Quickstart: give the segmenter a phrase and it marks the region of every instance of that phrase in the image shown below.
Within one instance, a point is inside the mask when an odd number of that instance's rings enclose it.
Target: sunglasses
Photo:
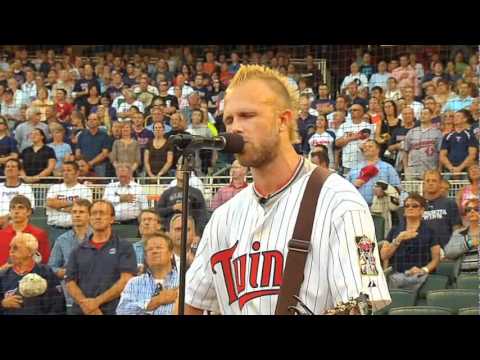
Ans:
[[[474,207],[466,207],[465,209],[465,213],[467,214],[471,212],[472,211],[477,211],[478,213],[478,209]]]
[[[404,208],[412,208],[417,209],[415,208],[420,208],[420,205],[416,204],[405,204]]]

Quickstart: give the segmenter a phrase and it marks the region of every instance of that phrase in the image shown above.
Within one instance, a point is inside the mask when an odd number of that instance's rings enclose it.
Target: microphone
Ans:
[[[242,136],[234,133],[222,133],[217,136],[210,138],[188,134],[179,134],[171,136],[168,141],[176,147],[177,149],[182,150],[187,148],[192,149],[204,149],[217,150],[229,153],[240,153],[244,147],[244,141]]]

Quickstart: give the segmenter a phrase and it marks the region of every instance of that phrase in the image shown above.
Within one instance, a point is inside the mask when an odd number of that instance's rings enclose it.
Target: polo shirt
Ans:
[[[79,148],[82,155],[88,161],[92,160],[101,153],[103,149],[111,150],[112,146],[112,139],[104,132],[99,130],[94,136],[90,131],[85,131],[81,132],[78,138],[78,142],[77,147]]]
[[[95,248],[91,242],[93,234],[89,237],[87,241],[82,242],[77,248],[73,250],[67,263],[66,272],[66,282],[75,281],[86,297],[90,298],[94,298],[111,288],[120,278],[121,272],[137,274],[137,265],[135,253],[131,244],[128,242],[119,238],[114,232],[109,239],[100,249]],[[114,315],[120,298],[118,298],[99,306],[102,313],[106,315]],[[72,307],[72,313],[79,315],[83,313],[79,305],[75,302]]]
[[[415,238],[402,242],[390,259],[390,263],[394,272],[398,272],[402,273],[415,266],[420,268],[431,262],[431,248],[434,246],[439,244],[434,232],[428,228],[426,224],[422,222],[418,230],[418,234]],[[399,226],[392,228],[387,236],[387,240],[390,242],[399,235],[399,233],[406,230],[405,222],[402,222]]]
[[[36,152],[34,151],[33,146],[27,148],[22,152],[21,157],[23,164],[24,170],[27,176],[34,176],[38,174],[47,168],[49,159],[56,159],[55,153],[53,149],[48,146],[44,145]]]
[[[40,263],[47,264],[49,259],[50,253],[50,245],[48,237],[48,233],[42,229],[34,226],[29,223],[22,232],[32,234],[37,239],[39,247],[39,252],[42,258]],[[17,232],[13,228],[10,223],[6,228],[0,230],[0,266],[8,262],[9,256],[10,243],[12,239],[16,236]]]
[[[447,150],[447,156],[449,160],[453,166],[458,166],[467,158],[468,154],[468,148],[473,147],[478,148],[478,142],[471,132],[467,130],[463,130],[459,132],[454,131],[444,136],[442,143],[441,150]]]

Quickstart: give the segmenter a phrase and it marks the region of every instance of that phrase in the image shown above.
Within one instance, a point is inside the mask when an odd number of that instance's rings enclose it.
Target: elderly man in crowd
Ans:
[[[116,170],[119,181],[117,182],[110,183],[106,186],[103,199],[112,203],[115,208],[115,219],[118,223],[138,225],[138,217],[141,211],[149,206],[145,195],[142,186],[137,183],[133,180],[133,173],[130,164],[126,163],[120,163]]]
[[[0,297],[1,301],[0,314],[7,315],[64,315],[66,311],[65,300],[59,280],[51,269],[47,265],[38,264],[35,260],[36,254],[38,250],[38,241],[33,235],[26,233],[19,233],[11,240],[9,254],[12,263],[10,267],[0,274]]]

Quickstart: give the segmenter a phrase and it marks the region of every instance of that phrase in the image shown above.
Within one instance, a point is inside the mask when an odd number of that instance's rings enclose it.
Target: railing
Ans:
[[[147,197],[150,206],[153,207],[155,203],[160,197],[163,192],[168,188],[169,184],[174,178],[163,178],[159,180],[155,178],[140,178],[136,181],[143,186],[144,193]],[[211,201],[217,190],[230,182],[230,176],[218,176],[216,177],[210,177],[200,178],[204,185],[204,190],[203,194],[208,207],[210,207]],[[35,198],[35,208],[44,208],[46,204],[46,196],[51,184],[31,184]],[[102,178],[103,184],[90,184],[86,185],[92,190],[94,200],[103,198],[105,184],[118,180],[114,178]],[[414,191],[422,193],[423,189],[423,181],[404,181],[401,183],[403,191],[410,192]],[[454,198],[460,189],[470,182],[466,180],[450,180],[449,198]],[[156,183],[147,183],[154,180],[159,181]],[[251,181],[251,177],[246,180]],[[98,181],[99,177],[94,179]]]

